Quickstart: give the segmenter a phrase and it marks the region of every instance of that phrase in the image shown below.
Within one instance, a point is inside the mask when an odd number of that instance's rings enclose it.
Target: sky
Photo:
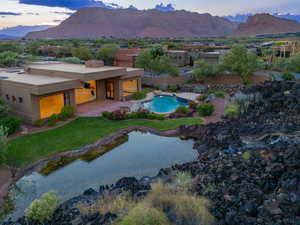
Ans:
[[[114,3],[126,8],[132,5],[140,9],[145,9],[154,8],[155,5],[161,3],[165,4],[172,3],[177,10],[182,9],[195,12],[204,13],[221,16],[228,15],[234,15],[240,13],[255,13],[266,12],[270,13],[274,12],[285,13],[291,13],[300,14],[300,0],[221,0],[110,0],[109,3]],[[68,17],[71,13],[80,8],[90,6],[101,6],[101,2],[97,0],[0,0],[0,28],[22,25],[56,25]]]

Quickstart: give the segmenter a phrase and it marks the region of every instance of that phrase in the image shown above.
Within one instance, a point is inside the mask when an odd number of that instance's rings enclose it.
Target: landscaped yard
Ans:
[[[201,119],[197,118],[186,118],[174,120],[137,120],[112,121],[101,118],[78,118],[70,123],[61,127],[43,132],[19,137],[9,142],[9,146],[10,154],[14,160],[17,167],[24,167],[36,161],[51,155],[62,152],[77,149],[83,146],[96,142],[98,139],[106,137],[122,129],[132,126],[143,126],[162,131],[167,130],[174,129],[182,125],[189,125],[202,123]]]

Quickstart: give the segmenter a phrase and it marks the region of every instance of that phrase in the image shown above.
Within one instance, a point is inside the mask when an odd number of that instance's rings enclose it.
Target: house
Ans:
[[[130,67],[134,68],[136,67],[135,63],[136,59],[136,57],[144,51],[143,49],[120,49],[117,53],[114,60],[114,66],[126,67]]]
[[[166,53],[172,60],[177,67],[183,67],[187,66],[191,64],[191,58],[188,53],[188,51],[180,50],[167,50]]]
[[[221,58],[223,54],[220,52],[192,52],[194,53],[190,53],[192,57],[194,62],[198,60],[203,60],[207,63],[209,64],[216,65],[220,63]]]
[[[140,69],[117,67],[112,67],[104,66],[102,61],[88,61],[85,65],[71,64],[52,62],[35,63],[28,66],[22,71],[15,70],[13,71],[0,71],[0,96],[9,104],[11,112],[25,121],[33,124],[37,120],[47,118],[54,114],[58,114],[65,105],[71,105],[76,107],[81,104],[97,100],[101,101],[103,100],[110,99],[119,101],[124,100],[129,96],[137,91],[141,90],[141,76],[144,70]]]

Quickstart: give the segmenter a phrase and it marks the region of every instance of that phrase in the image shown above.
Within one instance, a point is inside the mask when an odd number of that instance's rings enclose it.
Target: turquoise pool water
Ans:
[[[153,112],[160,113],[169,113],[175,110],[180,106],[188,106],[187,100],[178,98],[174,96],[155,96],[151,101],[143,103],[143,108],[149,110]]]
[[[69,199],[78,195],[88,188],[98,189],[100,185],[108,184],[112,184],[123,177],[134,176],[138,178],[145,176],[155,176],[161,168],[169,167],[175,164],[180,164],[192,161],[197,158],[197,151],[193,149],[194,140],[184,140],[174,137],[164,137],[155,135],[148,133],[132,132],[124,136],[124,141],[112,150],[91,161],[77,160],[51,173],[47,177],[35,172],[23,177],[16,183],[16,187],[11,191],[10,195],[15,205],[15,209],[7,218],[16,218],[23,215],[24,211],[34,199],[40,198],[42,194],[51,190],[56,191],[62,201]]]

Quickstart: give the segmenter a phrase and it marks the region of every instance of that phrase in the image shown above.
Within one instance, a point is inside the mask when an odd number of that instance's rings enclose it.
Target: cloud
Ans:
[[[39,13],[27,12],[29,13],[25,13],[28,15],[41,15]]]
[[[111,8],[111,6],[109,5],[107,5],[101,1],[91,0],[19,0],[19,3],[24,4],[32,5],[36,5],[52,7],[60,7],[69,9],[73,10],[77,10],[81,8],[88,7],[96,7]]]
[[[51,11],[51,13],[53,13],[63,15],[71,15],[75,12],[63,12],[55,11]]]
[[[23,14],[21,13],[7,12],[0,12],[0,16],[19,16]]]

